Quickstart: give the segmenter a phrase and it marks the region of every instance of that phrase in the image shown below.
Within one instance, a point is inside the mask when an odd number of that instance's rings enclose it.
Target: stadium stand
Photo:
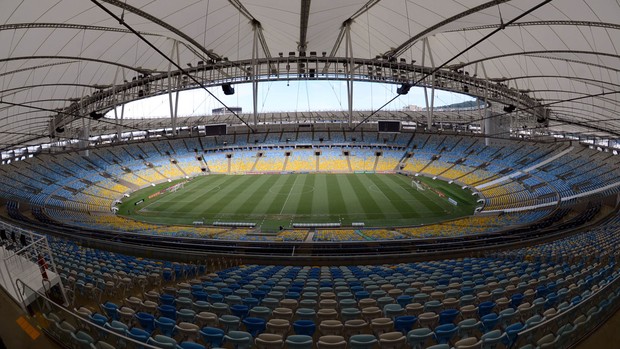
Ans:
[[[310,325],[317,334],[307,338],[312,343],[324,341],[334,328],[343,328],[344,340],[353,343],[361,333],[378,341],[386,339],[385,333],[395,333],[410,345],[430,346],[442,343],[456,344],[468,338],[473,342],[497,340],[507,347],[550,341],[564,345],[588,332],[611,311],[620,291],[615,254],[619,242],[616,233],[620,220],[616,217],[588,231],[552,242],[475,258],[450,259],[413,263],[317,267],[307,266],[241,265],[208,271],[207,265],[190,265],[142,259],[85,248],[68,241],[50,238],[67,290],[72,296],[71,306],[78,318],[59,311],[46,310],[44,327],[53,335],[75,337],[117,345],[124,337],[109,335],[99,327],[134,338],[137,333],[144,333],[145,339],[180,343],[187,340],[202,345],[213,345],[214,340],[233,342],[240,333],[246,333],[260,346],[261,333],[270,333],[281,340],[294,340]],[[359,236],[355,231],[324,232],[325,237],[335,233]],[[95,327],[80,319],[79,315],[100,326]],[[120,260],[124,268],[117,268]]]
[[[4,186],[0,189],[4,197],[42,207],[50,218],[84,227],[165,234],[167,228],[132,222],[109,215],[111,205],[125,194],[154,183],[210,172],[216,173],[279,172],[311,172],[390,171],[400,168],[408,175],[420,173],[462,183],[478,189],[485,201],[483,212],[500,213],[507,210],[524,210],[523,214],[514,213],[502,216],[503,224],[520,225],[540,219],[561,201],[595,193],[617,193],[617,170],[609,158],[592,149],[574,149],[563,146],[546,147],[522,142],[507,143],[501,146],[482,146],[478,138],[462,135],[449,137],[423,134],[397,136],[388,139],[389,147],[365,146],[357,140],[356,146],[321,146],[319,139],[340,132],[329,132],[311,137],[311,133],[302,133],[298,136],[305,141],[318,143],[315,149],[292,149],[285,142],[271,144],[278,149],[232,151],[225,147],[211,149],[204,154],[204,163],[192,147],[207,143],[210,138],[193,138],[125,145],[94,150],[92,156],[84,158],[70,152],[58,157],[44,155],[10,164],[11,170],[2,169],[0,179]],[[452,229],[420,228],[398,228],[399,232],[410,236],[453,235]],[[502,226],[490,217],[474,218],[487,223],[475,222],[463,235],[494,231]],[[216,236],[194,227],[168,229],[169,233],[202,236]],[[266,138],[275,143],[278,133],[269,133]],[[86,214],[59,213],[65,208]],[[540,207],[545,209],[528,213],[529,207]],[[276,235],[260,239],[273,240],[282,238]],[[294,134],[283,132],[281,136],[287,138]],[[379,137],[366,134],[366,140]],[[373,235],[370,239],[378,239],[380,235]],[[42,165],[48,169],[43,174]],[[399,143],[401,148],[392,148]],[[345,240],[352,237],[344,234]]]

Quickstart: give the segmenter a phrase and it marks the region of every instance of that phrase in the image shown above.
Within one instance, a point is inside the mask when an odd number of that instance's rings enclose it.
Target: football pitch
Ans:
[[[191,225],[194,221],[201,221],[205,224],[216,222],[239,222],[254,223],[265,231],[275,231],[281,226],[289,228],[295,223],[341,223],[343,227],[355,222],[363,222],[366,227],[389,227],[427,224],[472,214],[476,206],[476,197],[468,190],[464,190],[458,185],[423,177],[415,177],[422,185],[412,184],[412,178],[397,174],[315,174],[218,175],[199,176],[187,181],[180,190],[148,198],[152,194],[180,182],[164,183],[135,192],[119,207],[119,214],[138,220],[154,223]],[[450,202],[450,197],[457,205]]]

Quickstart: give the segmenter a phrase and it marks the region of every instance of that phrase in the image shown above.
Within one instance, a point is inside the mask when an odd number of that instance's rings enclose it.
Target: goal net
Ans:
[[[418,182],[416,180],[412,180],[411,185],[419,191],[424,191],[425,189],[423,185],[422,185]]]
[[[168,189],[169,192],[176,192],[176,191],[181,189],[184,188],[184,183],[186,182],[182,182],[173,186]]]

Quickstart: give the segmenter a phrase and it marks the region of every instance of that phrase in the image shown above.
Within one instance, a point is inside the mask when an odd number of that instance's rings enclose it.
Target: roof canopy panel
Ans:
[[[3,101],[51,110],[67,107],[74,99],[92,94],[99,88],[128,81],[145,71],[167,72],[170,65],[168,61],[101,8],[99,4],[123,20],[183,67],[216,57],[233,61],[251,59],[254,42],[254,28],[260,27],[259,57],[299,51],[305,37],[307,51],[345,56],[347,39],[342,25],[349,23],[354,57],[372,59],[383,54],[418,64],[445,66],[523,90],[532,98],[542,98],[563,121],[608,120],[618,113],[620,78],[620,7],[617,2],[605,0],[588,1],[582,0],[547,1],[543,0],[409,0],[399,1],[377,0],[305,0],[293,1],[271,0],[190,0],[168,1],[136,0],[40,0],[36,1],[4,0],[0,4],[0,95]],[[30,140],[34,134],[47,136],[49,112],[8,105],[0,106],[0,138],[3,144]],[[620,121],[600,122],[612,133],[620,133]],[[428,41],[427,49],[422,50],[425,37]]]

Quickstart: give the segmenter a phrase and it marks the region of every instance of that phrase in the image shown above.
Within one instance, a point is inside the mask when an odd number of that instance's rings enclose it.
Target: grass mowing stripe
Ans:
[[[202,201],[206,197],[213,194],[213,190],[205,190],[205,188],[212,188],[216,187],[225,180],[223,177],[215,178],[211,178],[211,176],[206,176],[195,179],[182,189],[174,193],[170,193],[160,197],[155,206],[149,206],[147,210],[158,213],[158,215],[163,214],[164,215],[177,212],[184,214],[188,212],[189,208],[195,207],[197,201]]]
[[[373,219],[385,219],[384,211],[379,205],[372,194],[368,191],[368,187],[367,183],[363,183],[361,179],[367,175],[348,174],[347,177],[353,188],[354,194],[364,210],[368,218]]]
[[[227,176],[227,183],[222,184],[222,189],[216,193],[210,200],[203,202],[203,205],[197,206],[195,211],[199,211],[203,216],[208,212],[211,216],[216,216],[225,208],[228,203],[242,193],[245,184],[249,181],[251,181],[253,176]]]
[[[241,215],[246,216],[252,212],[258,200],[259,195],[255,195],[260,191],[264,183],[268,181],[268,177],[264,176],[252,176],[252,179],[246,186],[242,187],[237,196],[229,201],[229,202],[223,209],[224,212],[234,212],[235,215]]]
[[[208,187],[207,182],[215,188],[219,187],[224,189],[225,190],[231,186],[232,181],[239,180],[238,179],[223,175],[214,175],[212,176],[206,176],[202,178],[200,182],[203,186],[195,190],[195,193],[190,193],[186,198],[190,198],[189,202],[185,197],[181,197],[179,201],[174,204],[174,212],[181,213],[189,212],[194,208],[199,207],[203,207],[221,192],[222,189],[205,191],[199,189],[201,188]]]
[[[293,183],[297,177],[296,175],[280,175],[284,180],[284,182],[276,193],[275,198],[272,202],[267,211],[271,214],[279,212],[282,207],[283,202],[286,196],[289,192]]]
[[[314,181],[316,189],[313,196],[312,208],[311,212],[313,215],[330,214],[329,208],[327,204],[328,197],[327,196],[327,174],[315,174],[315,181]]]
[[[348,176],[338,176],[338,181],[347,207],[348,217],[351,220],[363,220],[366,216],[366,211],[363,206],[363,202],[357,197],[356,189],[354,188],[351,182],[351,178]]]
[[[402,188],[399,181],[393,176],[373,175],[371,178],[378,188],[384,192],[391,202],[404,217],[420,217],[424,208],[416,199],[415,201],[407,200],[411,197],[406,188]]]
[[[298,214],[312,214],[313,210],[312,211],[313,206],[314,198],[316,190],[315,188],[316,174],[310,174],[304,175],[303,188],[303,193],[299,197],[297,201],[296,212]]]
[[[294,180],[292,185],[289,190],[289,192],[285,200],[279,213],[281,215],[282,215],[291,196],[295,189],[295,186],[300,176],[295,176],[295,180]]]
[[[373,192],[377,190],[376,196],[382,210],[387,214],[399,213],[401,217],[407,217],[410,212],[415,210],[406,202],[398,197],[398,195],[390,188],[390,184],[385,183],[377,178],[381,175],[371,174],[366,177],[372,184]]]
[[[279,175],[264,175],[270,177],[261,187],[261,188],[255,195],[258,200],[252,212],[252,215],[257,215],[270,213],[268,210],[273,201],[277,199],[277,192],[272,189],[277,187],[278,183],[285,182],[283,176]]]
[[[327,187],[327,201],[330,213],[346,213],[346,207],[342,193],[338,184],[337,177],[333,176],[326,176]]]
[[[219,175],[217,176],[205,176],[196,181],[193,185],[178,192],[178,194],[167,199],[169,203],[168,211],[184,212],[188,212],[195,207],[200,206],[214,196],[220,191],[222,186],[228,185],[228,178]]]

